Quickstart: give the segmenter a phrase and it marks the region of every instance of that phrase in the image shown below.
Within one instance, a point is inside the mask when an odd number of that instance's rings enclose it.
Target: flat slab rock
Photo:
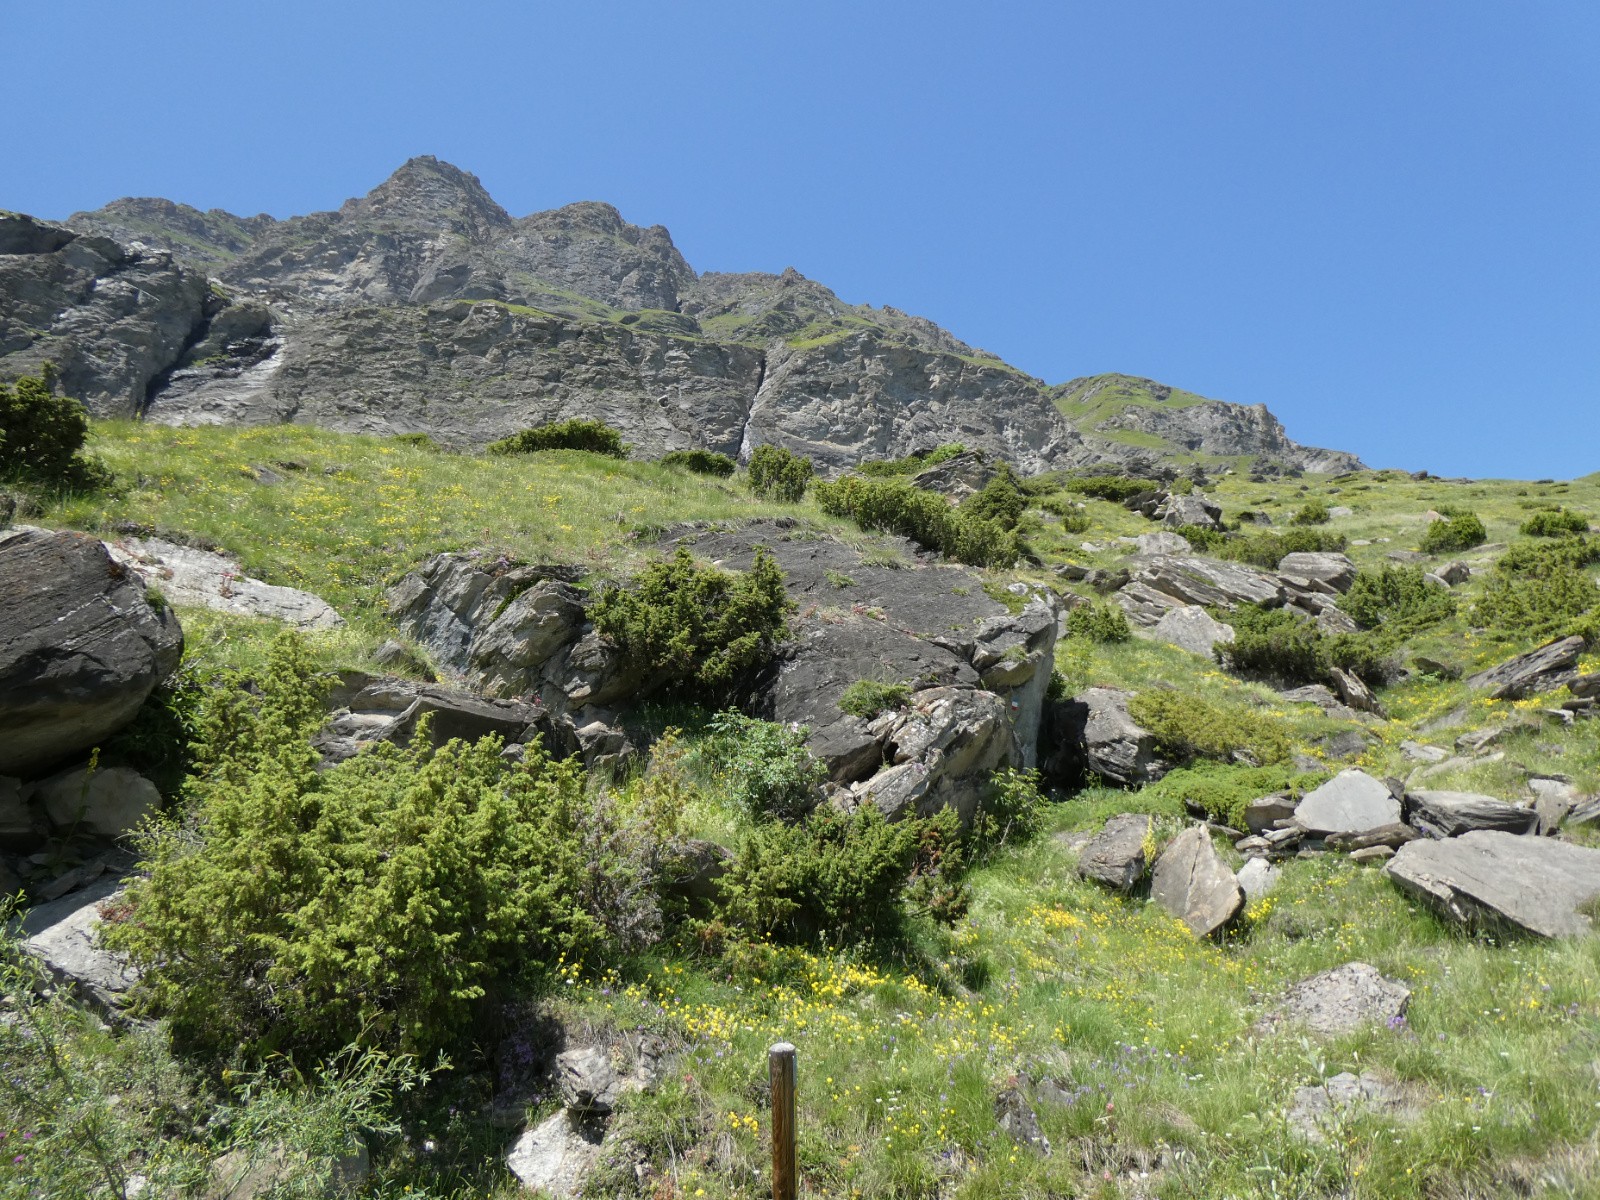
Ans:
[[[1258,1023],[1258,1029],[1269,1031],[1283,1025],[1301,1026],[1313,1033],[1325,1036],[1343,1035],[1370,1023],[1395,1023],[1404,1017],[1412,993],[1403,984],[1385,977],[1375,968],[1366,963],[1352,962],[1311,977],[1289,988],[1283,1000]]]
[[[1078,862],[1078,871],[1081,876],[1122,892],[1129,892],[1144,875],[1147,866],[1145,842],[1151,831],[1151,818],[1145,814],[1120,814],[1110,818],[1102,831],[1083,847]]]
[[[1320,1142],[1345,1118],[1362,1113],[1381,1113],[1391,1119],[1413,1121],[1419,1113],[1400,1088],[1369,1073],[1355,1074],[1344,1072],[1327,1079],[1321,1084],[1298,1087],[1286,1115],[1288,1126],[1309,1140]]]
[[[1594,929],[1594,918],[1579,910],[1600,898],[1600,850],[1546,838],[1536,838],[1495,831],[1476,831],[1443,841],[1419,840],[1403,846],[1383,870],[1397,886],[1465,925],[1507,925],[1543,937],[1580,936]]]
[[[1185,830],[1166,847],[1157,861],[1153,876],[1151,894],[1168,912],[1184,922],[1195,936],[1204,937],[1221,930],[1233,921],[1244,908],[1246,897],[1234,875],[1216,852],[1207,827],[1197,825]]]
[[[99,943],[100,905],[117,894],[122,885],[119,878],[104,879],[52,902],[38,905],[24,913],[19,923],[25,950],[39,959],[57,978],[74,984],[104,1011],[113,1012],[120,1008],[126,992],[139,977],[123,958],[104,949]]]
[[[1517,699],[1557,689],[1578,676],[1576,665],[1586,645],[1582,636],[1572,636],[1549,643],[1468,678],[1467,684],[1475,690],[1487,691],[1492,699]]]
[[[1357,833],[1402,821],[1402,806],[1386,784],[1357,769],[1347,769],[1304,796],[1296,807],[1294,817],[1297,823],[1313,836],[1341,833]]]
[[[285,586],[269,584],[246,575],[240,563],[226,555],[157,539],[130,538],[106,544],[107,553],[116,561],[134,572],[150,587],[154,587],[172,604],[207,608],[244,616],[274,619],[301,630],[321,630],[343,626],[346,622],[330,605],[314,594]]]
[[[1412,808],[1410,820],[1414,826],[1437,837],[1454,837],[1476,830],[1498,830],[1515,834],[1530,833],[1538,826],[1538,811],[1481,794],[1440,790],[1415,790],[1407,793]]]
[[[1168,611],[1149,629],[1148,636],[1154,640],[1163,641],[1195,654],[1208,658],[1212,657],[1213,647],[1219,642],[1230,643],[1235,640],[1236,632],[1233,626],[1216,620],[1203,607],[1196,605],[1185,605]]]

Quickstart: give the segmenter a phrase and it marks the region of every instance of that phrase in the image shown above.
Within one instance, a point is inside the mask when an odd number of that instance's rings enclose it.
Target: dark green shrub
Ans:
[[[1585,569],[1600,559],[1600,538],[1567,536],[1547,542],[1519,544],[1510,548],[1498,561],[1473,610],[1474,622],[1517,639],[1547,637],[1564,632],[1600,607],[1600,591]]]
[[[1141,691],[1129,703],[1129,712],[1134,721],[1149,731],[1162,754],[1182,763],[1197,758],[1247,762],[1251,765],[1266,766],[1288,762],[1292,749],[1289,737],[1278,722],[1241,708],[1217,706],[1195,695],[1158,688]]]
[[[1394,642],[1387,632],[1328,635],[1315,622],[1287,608],[1266,608],[1245,604],[1222,616],[1236,629],[1233,642],[1218,642],[1213,651],[1219,662],[1241,675],[1289,684],[1331,683],[1331,668],[1336,666],[1374,684],[1381,684],[1388,675]]]
[[[959,442],[942,445],[926,453],[910,455],[900,459],[888,460],[868,460],[861,463],[855,468],[861,474],[876,478],[912,475],[966,452],[966,447]]]
[[[1170,802],[1175,810],[1187,801],[1200,805],[1212,818],[1239,830],[1245,829],[1245,809],[1254,800],[1281,792],[1297,797],[1321,784],[1328,776],[1324,773],[1296,771],[1292,766],[1245,767],[1214,761],[1202,760],[1175,770],[1145,789],[1146,796]]]
[[[90,490],[108,485],[112,477],[103,464],[81,453],[88,431],[88,415],[79,401],[54,394],[55,369],[47,363],[38,377],[24,376],[9,384],[0,381],[0,479],[70,490]]]
[[[651,897],[645,848],[632,846],[586,793],[581,765],[551,761],[535,742],[518,767],[501,760],[499,739],[432,749],[424,729],[408,748],[386,744],[324,771],[307,739],[324,721],[320,682],[298,637],[280,637],[253,694],[234,679],[202,715],[189,825],[164,827],[146,840],[143,878],[129,888],[130,916],[107,926],[107,941],[142,967],[141,1010],[168,1017],[180,1043],[214,1054],[302,1049],[318,1054],[352,1043],[427,1053],[467,1037],[476,1000],[527,969],[628,947]]]
[[[1328,524],[1331,518],[1328,506],[1322,500],[1311,500],[1302,506],[1291,518],[1291,524],[1299,526],[1307,526]]]
[[[700,449],[683,451],[673,451],[663,456],[659,461],[664,465],[682,467],[694,473],[724,478],[729,477],[735,472],[737,465],[734,459],[724,454]]]
[[[759,548],[749,571],[737,575],[697,563],[687,548],[680,548],[671,559],[650,564],[639,576],[631,590],[612,586],[589,610],[596,629],[641,669],[672,684],[694,684],[715,694],[729,686],[741,672],[768,661],[788,633],[787,616],[794,606],[785,592],[782,572],[769,552]]]
[[[852,518],[862,529],[893,532],[956,560],[979,566],[1010,567],[1024,554],[1018,535],[992,521],[976,519],[953,508],[942,496],[915,487],[898,479],[870,480],[858,475],[847,475],[836,481],[819,483],[814,491],[820,507],[828,515]]]
[[[420,432],[414,432],[396,435],[391,439],[399,444],[428,451],[439,452],[443,449],[430,435]]]
[[[1389,632],[1404,636],[1416,630],[1449,618],[1456,612],[1456,599],[1450,592],[1426,581],[1420,568],[1385,565],[1376,571],[1360,571],[1346,595],[1339,601],[1339,607],[1364,629],[1384,628]]]
[[[980,859],[992,855],[993,851],[1008,843],[1015,844],[1032,838],[1043,825],[1047,801],[1039,789],[1039,771],[1006,768],[994,773],[981,797],[966,838],[971,858]]]
[[[1062,528],[1065,532],[1074,533],[1086,532],[1091,526],[1090,517],[1074,502],[1060,496],[1048,496],[1035,502],[1039,508],[1060,518]]]
[[[1151,481],[1119,476],[1098,475],[1081,477],[1067,480],[1062,486],[1067,491],[1118,503],[1122,503],[1134,496],[1152,489]]]
[[[1007,530],[1015,529],[1028,504],[1028,498],[1019,486],[1016,476],[1008,464],[1001,463],[996,473],[982,489],[966,499],[961,506],[961,515],[969,520],[990,521]]]
[[[904,707],[911,694],[910,686],[904,683],[886,683],[867,680],[858,680],[847,688],[838,701],[839,708],[848,714],[870,720],[883,712]]]
[[[1487,532],[1480,519],[1474,513],[1463,509],[1451,508],[1440,510],[1445,520],[1431,522],[1424,531],[1420,544],[1420,551],[1430,554],[1446,553],[1466,550],[1481,544],[1487,539]]]
[[[748,471],[751,489],[758,497],[784,503],[798,503],[802,498],[815,472],[811,459],[798,456],[784,448],[768,445],[755,448],[749,460]]]
[[[1230,536],[1209,551],[1221,558],[1243,562],[1272,571],[1287,554],[1301,552],[1342,552],[1346,547],[1346,538],[1341,534],[1312,527],[1298,527],[1282,531]]]
[[[1536,512],[1519,528],[1522,535],[1542,537],[1560,537],[1572,534],[1587,534],[1590,521],[1582,514],[1564,509]]]
[[[718,920],[746,937],[800,943],[826,940],[834,944],[893,939],[903,930],[904,900],[919,876],[935,876],[948,885],[960,872],[959,822],[951,809],[931,818],[887,822],[872,804],[865,804],[852,815],[822,806],[799,824],[771,822],[757,826],[742,845],[719,884],[722,895]],[[925,896],[942,890],[924,885],[919,891]]]
[[[511,455],[553,450],[579,450],[616,458],[626,458],[628,447],[623,443],[621,432],[602,422],[579,418],[573,418],[524,430],[487,446],[487,452],[496,455]]]
[[[1193,549],[1201,553],[1218,553],[1230,542],[1228,537],[1223,531],[1196,525],[1177,526],[1173,531],[1186,539]]]
[[[701,742],[696,752],[712,774],[715,784],[755,819],[794,820],[813,810],[821,794],[819,789],[828,776],[825,767],[807,750],[805,733],[729,710],[717,714],[710,722],[710,736]]]
[[[1128,641],[1132,635],[1124,610],[1117,604],[1107,601],[1081,605],[1070,610],[1066,618],[1068,636],[1082,638],[1101,643],[1119,643]]]

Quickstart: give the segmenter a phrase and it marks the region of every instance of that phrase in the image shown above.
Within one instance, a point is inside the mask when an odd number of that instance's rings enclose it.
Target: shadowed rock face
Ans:
[[[1104,435],[1086,441],[1063,415],[1052,389],[928,321],[892,308],[851,305],[796,272],[695,275],[662,226],[632,226],[611,205],[586,201],[517,219],[505,212],[474,176],[426,155],[409,161],[373,191],[331,210],[282,220],[199,210],[160,199],[128,198],[71,218],[71,228],[0,235],[0,258],[29,257],[26,286],[0,286],[0,357],[34,346],[14,367],[32,369],[45,353],[40,341],[71,336],[86,346],[82,368],[64,382],[102,413],[140,411],[169,424],[303,422],[356,433],[426,432],[448,443],[473,447],[531,425],[578,415],[625,427],[640,457],[698,446],[740,456],[766,442],[811,455],[824,471],[958,441],[1029,471],[1149,458],[1148,450]],[[1355,460],[1297,448],[1267,411],[1209,401],[1149,417],[1136,405],[1126,420],[1158,420],[1175,453],[1259,454],[1297,468],[1341,469]],[[47,321],[79,280],[55,280],[39,311],[5,312],[9,292],[36,290],[40,263],[61,263],[77,242],[145,265],[138,321],[98,300],[65,331]],[[130,340],[140,349],[120,368],[106,354]],[[128,265],[90,264],[91,278],[127,272]]]

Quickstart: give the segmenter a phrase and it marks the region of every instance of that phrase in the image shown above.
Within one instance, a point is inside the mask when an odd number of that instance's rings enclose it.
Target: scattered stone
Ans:
[[[1280,574],[1323,583],[1340,593],[1347,592],[1357,576],[1357,568],[1353,561],[1341,553],[1311,552],[1296,552],[1286,555],[1279,563],[1277,569]]]
[[[1241,868],[1236,876],[1237,883],[1246,896],[1249,902],[1257,902],[1273,890],[1279,881],[1281,872],[1264,858],[1251,858]]]
[[[1373,966],[1361,962],[1352,962],[1315,975],[1290,987],[1282,1001],[1258,1023],[1260,1028],[1272,1029],[1282,1025],[1298,1025],[1317,1035],[1332,1037],[1352,1032],[1365,1024],[1379,1022],[1395,1024],[1404,1017],[1412,992],[1402,984],[1385,977]]]
[[[1330,518],[1335,519],[1341,519],[1351,517],[1355,514],[1352,507],[1341,505],[1335,506],[1330,506],[1328,510]]]
[[[1557,839],[1531,838],[1498,831],[1474,831],[1444,841],[1419,840],[1402,847],[1384,871],[1399,888],[1433,905],[1452,919],[1468,925],[1509,925],[1546,938],[1589,933],[1595,923],[1582,909],[1600,895],[1600,849],[1578,846]]]
[[[1474,689],[1488,692],[1491,699],[1519,699],[1560,688],[1579,676],[1575,666],[1586,645],[1584,637],[1575,635],[1554,641],[1468,678],[1467,684]]]
[[[1184,922],[1196,937],[1207,936],[1227,926],[1243,909],[1245,896],[1233,874],[1218,855],[1204,826],[1192,826],[1179,835],[1165,848],[1155,864],[1151,894],[1167,911]]]
[[[1401,805],[1387,785],[1357,769],[1347,769],[1306,795],[1295,808],[1294,819],[1311,835],[1326,835],[1338,833],[1357,833],[1400,822],[1402,814]]]
[[[1326,837],[1326,845],[1330,849],[1354,852],[1373,847],[1381,846],[1396,848],[1422,836],[1411,826],[1400,821],[1357,833],[1335,833]]]
[[[105,872],[107,865],[103,859],[97,859],[90,862],[80,864],[70,869],[36,890],[37,899],[42,902],[52,901],[86,886],[98,878]]]
[[[1386,861],[1395,855],[1395,849],[1387,845],[1373,845],[1352,851],[1349,856],[1351,862],[1362,864],[1366,864]]]
[[[1538,817],[1534,810],[1480,794],[1439,790],[1420,790],[1407,793],[1411,808],[1410,823],[1433,837],[1454,837],[1475,830],[1496,830],[1516,834],[1530,833],[1537,825]]]
[[[120,879],[103,877],[89,887],[25,911],[19,923],[25,949],[39,959],[58,979],[76,986],[82,996],[108,1015],[116,1015],[122,1008],[127,990],[137,982],[138,974],[125,960],[101,947],[98,936],[101,905],[119,895]]]
[[[1245,825],[1252,834],[1260,834],[1279,823],[1292,820],[1298,801],[1282,794],[1264,797],[1251,802],[1245,807]]]
[[[1410,761],[1424,763],[1435,763],[1444,761],[1449,755],[1448,751],[1438,747],[1423,744],[1410,740],[1401,741],[1400,748],[1403,756]]]
[[[1359,677],[1338,667],[1330,667],[1330,675],[1334,684],[1334,689],[1342,702],[1349,708],[1379,716],[1384,716],[1383,709],[1372,692]]]
[[[1235,640],[1236,632],[1232,626],[1216,620],[1204,608],[1197,605],[1185,605],[1168,610],[1150,630],[1150,636],[1209,659],[1217,642],[1230,643]]]
[[[97,768],[80,767],[56,775],[34,786],[33,798],[42,808],[54,826],[62,830],[82,830],[102,838],[117,838],[133,830],[160,806],[161,796],[155,785],[133,770],[123,767]]]
[[[1459,666],[1434,658],[1417,655],[1412,658],[1411,663],[1413,670],[1421,674],[1432,675],[1447,680],[1455,680],[1460,678],[1464,672]]]
[[[28,778],[89,751],[130,721],[154,687],[177,667],[183,648],[182,631],[170,608],[155,609],[147,602],[143,583],[109,557],[102,542],[86,535],[19,527],[0,532],[0,730],[0,773]]]
[[[1321,1084],[1297,1088],[1286,1118],[1289,1127],[1310,1141],[1323,1142],[1329,1134],[1336,1134],[1342,1121],[1352,1115],[1369,1112],[1382,1113],[1390,1120],[1412,1121],[1418,1115],[1406,1102],[1403,1091],[1369,1073],[1359,1075],[1344,1072],[1330,1078]]]
[[[609,1114],[624,1089],[613,1067],[609,1053],[604,1046],[588,1046],[565,1051],[556,1057],[556,1077],[563,1101],[568,1108],[577,1113]]]
[[[1151,832],[1151,818],[1144,814],[1120,814],[1110,818],[1103,830],[1084,847],[1079,857],[1078,870],[1082,876],[1124,893],[1130,891],[1144,875],[1147,867],[1145,843]]]
[[[1530,780],[1528,785],[1535,798],[1534,810],[1537,816],[1537,832],[1543,836],[1553,836],[1578,802],[1580,797],[1570,782],[1558,779],[1538,777]]]
[[[571,1200],[579,1196],[598,1162],[603,1134],[598,1124],[563,1109],[521,1135],[508,1153],[507,1166],[528,1190],[547,1194],[554,1200]]]
[[[273,619],[303,630],[320,630],[344,626],[344,619],[320,597],[289,587],[268,584],[247,576],[239,563],[226,555],[153,538],[130,538],[105,545],[112,558],[138,575],[147,587],[156,588],[169,603],[208,608],[247,617]]]
[[[1458,586],[1470,580],[1472,573],[1471,569],[1466,563],[1456,560],[1445,563],[1433,573],[1451,587]]]
[[[997,1094],[994,1105],[996,1123],[1018,1144],[1032,1148],[1044,1155],[1052,1153],[1050,1143],[1040,1128],[1036,1113],[1023,1092],[1024,1080],[1003,1089]]]

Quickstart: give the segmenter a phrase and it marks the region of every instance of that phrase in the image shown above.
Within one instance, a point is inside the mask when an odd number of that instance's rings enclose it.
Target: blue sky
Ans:
[[[707,2],[578,4],[329,0],[262,4],[11,0],[6,13],[7,71],[0,75],[0,205],[58,218],[130,193],[281,216],[327,208],[370,189],[410,155],[429,152],[471,171],[516,215],[582,199],[607,199],[638,224],[664,223],[697,270],[799,269],[845,297],[920,313],[1050,382],[1116,369],[1224,399],[1270,405],[1298,440],[1357,451],[1370,463],[1478,476],[1568,477],[1600,468],[1600,3],[1112,0],[1095,3]]]

